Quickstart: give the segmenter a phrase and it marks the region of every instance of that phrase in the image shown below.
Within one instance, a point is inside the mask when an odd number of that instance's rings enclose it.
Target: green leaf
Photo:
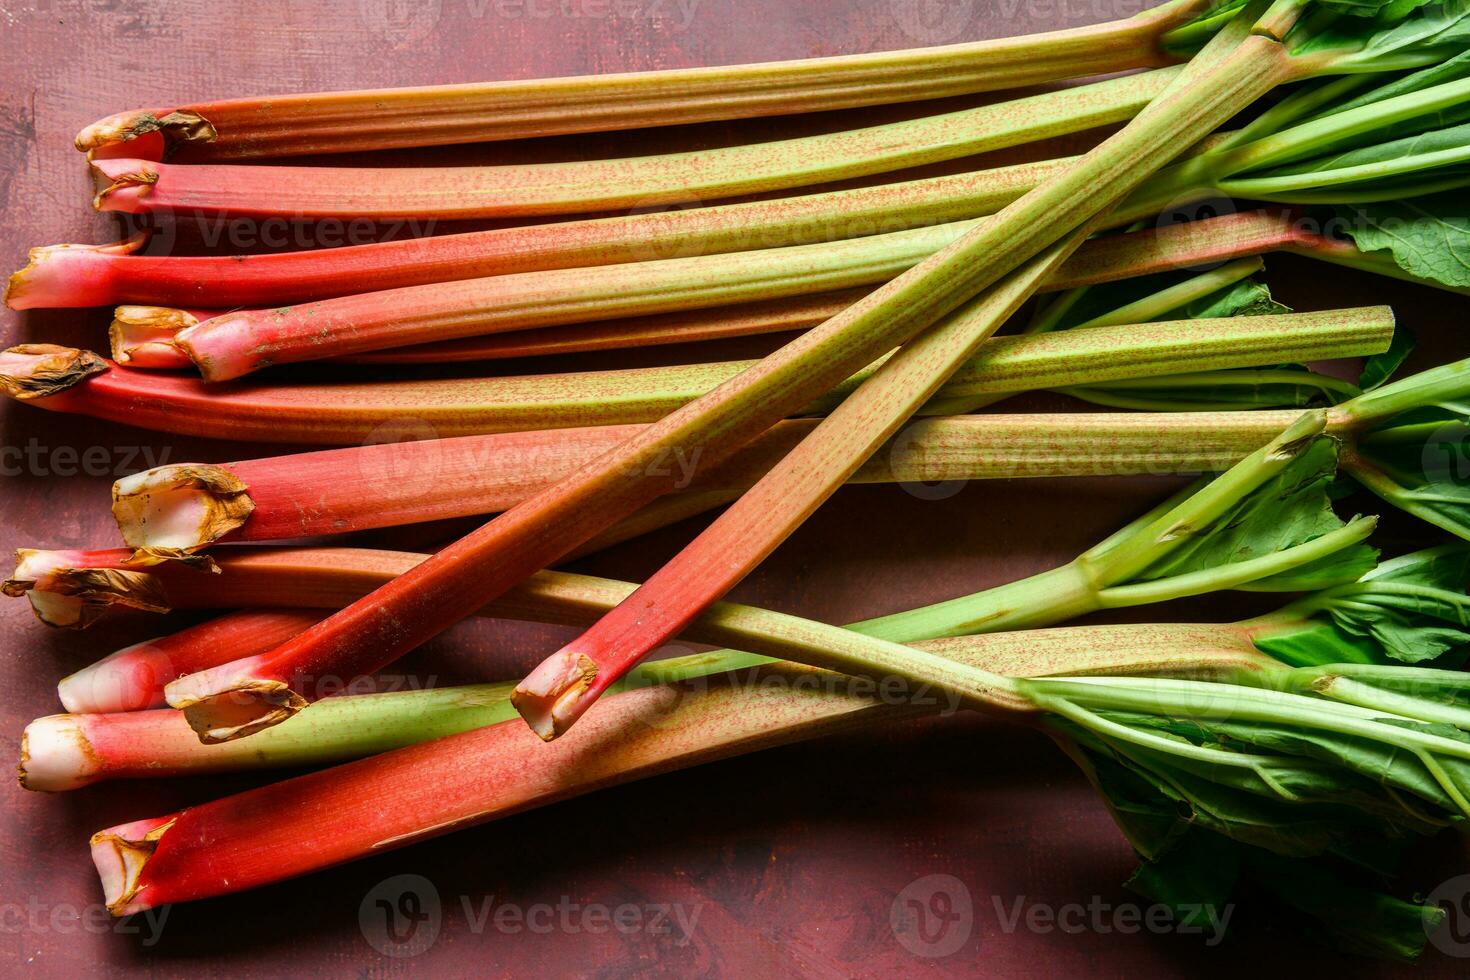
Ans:
[[[1275,554],[1344,527],[1344,523],[1332,509],[1327,489],[1336,472],[1337,448],[1333,439],[1319,439],[1303,454],[1205,528],[1189,529],[1190,539],[1179,544],[1166,557],[1134,577],[1136,581],[1153,581]],[[1273,591],[1307,591],[1358,580],[1376,565],[1376,551],[1361,543],[1284,574],[1251,583],[1250,589]]]
[[[1461,659],[1470,649],[1470,599],[1465,592],[1470,584],[1470,547],[1454,546],[1412,553],[1381,565],[1358,582],[1330,590],[1283,609],[1282,618],[1289,621],[1303,611],[1310,617],[1303,623],[1294,623],[1277,632],[1258,633],[1255,645],[1285,662],[1298,666],[1333,663],[1426,663],[1452,654]]]
[[[1470,405],[1446,402],[1403,412],[1359,437],[1356,455],[1346,469],[1352,476],[1386,501],[1460,537],[1470,541]]]
[[[1339,207],[1338,211],[1347,232],[1360,250],[1367,252],[1387,252],[1398,266],[1411,274],[1450,286],[1470,287],[1470,194],[1459,191],[1395,201],[1387,201],[1356,207]]]
[[[1454,56],[1470,31],[1470,0],[1408,0],[1403,3],[1384,3],[1371,10],[1360,6],[1360,13],[1374,14],[1371,18],[1337,18],[1325,26],[1296,32],[1289,39],[1293,56],[1327,52],[1343,52],[1342,67],[1351,66],[1354,70],[1408,67],[1414,63],[1429,64]],[[1333,0],[1323,0],[1331,8]]]

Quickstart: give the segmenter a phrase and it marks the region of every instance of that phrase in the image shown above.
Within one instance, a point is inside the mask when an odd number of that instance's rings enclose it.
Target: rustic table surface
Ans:
[[[0,970],[48,976],[541,975],[944,976],[1245,974],[1262,968],[1372,974],[1395,971],[1296,943],[1292,924],[1236,908],[1223,939],[1130,927],[1145,909],[1124,887],[1132,854],[1082,777],[1043,737],[962,716],[907,724],[766,752],[613,790],[262,891],[168,910],[166,918],[111,925],[102,914],[85,840],[96,829],[220,796],[260,780],[223,778],[103,785],[65,796],[0,793]],[[1143,0],[744,0],[2,0],[5,47],[0,115],[1,266],[18,269],[29,245],[113,240],[120,229],[88,207],[90,182],[70,138],[84,122],[124,107],[225,96],[678,67],[878,50],[1071,26],[1134,12]],[[744,600],[839,623],[975,590],[1063,562],[1177,483],[1145,480],[999,482],[936,495],[893,487],[844,490],[735,593]],[[5,477],[0,505],[0,548],[112,546],[115,534],[106,503],[112,478],[163,460],[223,461],[266,453],[264,448],[173,437],[7,405],[0,415]],[[4,748],[14,755],[25,722],[57,709],[54,681],[107,651],[161,631],[158,622],[126,618],[83,633],[49,632],[16,601],[0,604]],[[1294,260],[1271,258],[1268,281],[1297,309],[1388,302],[1420,337],[1411,369],[1465,354],[1463,300]],[[578,137],[527,147],[486,146],[425,154],[416,159],[484,161],[625,154],[660,148],[710,146],[913,115],[912,107],[752,124],[714,124],[649,134]],[[560,630],[483,622],[455,629],[393,669],[410,683],[441,684],[516,676],[559,643]],[[103,345],[105,311],[4,313],[3,340]],[[685,524],[580,563],[578,567],[634,580],[648,574],[696,529]],[[1426,889],[1470,867],[1462,844],[1442,840],[1413,855],[1414,883]],[[1230,619],[1270,605],[1245,596],[1150,610],[1149,617]],[[314,244],[312,229],[229,228],[227,241],[242,249]],[[428,915],[414,943],[398,945],[377,899]],[[448,532],[443,528],[376,535],[384,546],[427,547]],[[917,900],[924,932],[896,936],[890,914]],[[1431,949],[1418,975],[1462,975],[1463,963]],[[182,229],[169,248],[202,248],[221,228]],[[1423,540],[1413,523],[1389,520],[1389,545]]]

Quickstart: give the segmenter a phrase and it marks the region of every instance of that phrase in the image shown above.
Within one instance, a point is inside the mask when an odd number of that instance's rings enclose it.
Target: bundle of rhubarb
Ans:
[[[55,792],[106,780],[292,766],[317,770],[167,815],[134,814],[91,838],[92,857],[115,915],[248,889],[633,778],[950,705],[1040,727],[1084,770],[1142,861],[1131,887],[1175,907],[1222,902],[1239,889],[1292,910],[1343,949],[1411,959],[1445,915],[1393,881],[1398,846],[1470,817],[1470,520],[1470,359],[1396,378],[1413,344],[1384,305],[1291,312],[1262,283],[1263,254],[1282,251],[1443,291],[1451,303],[1470,292],[1470,0],[1173,0],[1129,20],[1004,41],[731,68],[226,101],[119,113],[77,136],[100,183],[95,205],[161,228],[183,216],[253,219],[582,217],[324,250],[242,256],[149,254],[147,230],[119,244],[36,247],[5,295],[14,309],[115,305],[110,357],[37,341],[0,352],[0,388],[18,402],[182,435],[336,447],[234,461],[173,463],[118,479],[111,502],[120,535],[92,550],[22,549],[5,588],[51,626],[81,628],[110,615],[216,609],[220,616],[112,653],[57,685],[64,713],[33,721],[22,738],[21,786]],[[841,627],[722,600],[845,483],[1208,474],[1064,565],[997,588]],[[659,156],[475,168],[264,166],[231,161],[604,131],[929,99],[1108,74],[1107,78],[885,125]],[[341,695],[320,680],[366,677],[472,615],[576,626],[580,634],[521,679],[408,693]],[[751,359],[507,375],[479,362],[689,344],[736,337],[770,353]],[[1225,590],[1289,593],[1279,611],[1240,622],[1061,626],[1092,614]],[[561,563],[716,508],[720,513],[641,585],[557,571]],[[473,516],[487,522],[429,555],[344,547],[329,536]],[[903,170],[1069,134],[1094,139],[1082,155],[918,179]],[[1337,514],[1354,489],[1417,527],[1423,549],[1380,555],[1373,517]],[[1070,411],[1014,415],[990,406],[1034,390],[1077,401]],[[669,660],[648,656],[677,637],[722,649]],[[1366,358],[1356,377],[1310,365]],[[406,426],[428,438],[383,443],[378,434]],[[1204,218],[1199,205],[1223,198],[1244,205]]]

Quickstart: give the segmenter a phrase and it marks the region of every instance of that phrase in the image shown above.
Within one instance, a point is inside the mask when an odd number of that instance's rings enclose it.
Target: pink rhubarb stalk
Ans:
[[[63,679],[58,685],[59,699],[68,712],[81,714],[135,711],[165,705],[164,687],[180,677],[239,658],[267,651],[320,619],[325,613],[294,610],[250,610],[231,613],[168,635],[130,645]]]
[[[103,186],[94,200],[99,210],[135,213],[193,213],[342,220],[407,218],[460,219],[591,212],[716,199],[812,185],[908,168],[1074,133],[1130,119],[1166,88],[1181,69],[1167,68],[965,110],[847,131],[762,143],[622,159],[473,167],[393,168],[265,167],[222,164],[177,164],[125,158],[94,159],[91,163]]]
[[[119,367],[91,353],[47,345],[24,345],[0,353],[0,392],[40,408],[116,420],[156,430],[229,439],[327,444],[358,444],[411,437],[447,438],[462,435],[646,422],[664,419],[764,362],[743,361],[551,375],[390,382],[269,385],[241,381],[215,385],[195,379]],[[1392,337],[1393,317],[1386,307],[1373,307],[1316,313],[1149,323],[991,339],[940,391],[931,414],[944,414],[944,403],[987,395],[1235,367],[1364,355],[1383,351]],[[871,365],[785,413],[804,414],[829,410],[874,371]],[[713,467],[709,454],[671,445],[652,451],[674,490],[682,475],[662,465],[678,457]]]
[[[147,240],[142,236],[111,246],[60,245],[31,249],[28,266],[11,275],[5,300],[14,309],[107,305],[122,303],[214,308],[265,307],[401,287],[508,274],[750,250],[843,239],[991,214],[1070,162],[1063,159],[927,179],[749,203],[649,212],[296,252],[238,256],[151,256],[135,254]]]
[[[1038,84],[1045,81],[1165,65],[1178,59],[1166,47],[1164,35],[1210,10],[1206,0],[1176,0],[1121,20],[1067,30],[935,47],[768,63],[542,79],[244,98],[121,112],[89,125],[76,137],[77,149],[99,156],[160,157],[175,150],[191,158],[236,159],[461,143],[799,113],[926,99]]]
[[[274,363],[368,354],[390,348],[380,360],[463,360],[485,352],[539,350],[533,329],[579,323],[573,330],[592,331],[592,349],[604,346],[630,328],[630,321],[596,326],[587,320],[666,314],[757,300],[756,318],[731,325],[752,332],[788,325],[771,304],[820,291],[884,282],[959,238],[975,222],[959,222],[836,242],[590,268],[523,273],[341,297],[303,305],[212,314],[166,308],[120,307],[111,328],[113,353],[119,363],[156,368],[198,367],[208,380],[231,379]],[[1304,239],[1283,215],[1257,214],[1091,241],[1046,279],[1045,290],[1065,289],[1250,254]],[[715,322],[631,324],[633,342],[664,343],[733,333],[715,312]],[[565,349],[567,336],[552,334],[544,340],[546,353]],[[821,301],[807,315],[833,307]],[[494,338],[506,330],[519,336]]]

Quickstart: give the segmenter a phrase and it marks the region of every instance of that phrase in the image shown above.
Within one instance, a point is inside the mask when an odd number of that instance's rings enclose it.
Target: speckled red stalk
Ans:
[[[101,188],[94,202],[98,210],[145,214],[178,213],[302,219],[381,220],[400,218],[462,219],[593,212],[702,201],[806,186],[898,170],[1070,134],[1130,119],[1178,75],[1179,69],[1167,68],[959,111],[853,130],[770,142],[620,159],[474,167],[393,168],[265,167],[222,164],[177,164],[125,158],[92,160]]]
[[[742,204],[668,210],[296,252],[238,256],[151,256],[134,254],[145,244],[143,236],[110,246],[60,245],[31,249],[28,265],[10,277],[5,300],[14,309],[108,305],[123,303],[213,308],[264,307],[415,285],[517,273],[759,249],[843,239],[991,214],[1070,161],[1061,159],[964,174]]]
[[[266,385],[241,381],[218,385],[184,377],[117,367],[91,353],[44,345],[25,345],[0,353],[0,391],[40,408],[114,419],[156,430],[239,440],[328,444],[359,444],[413,437],[443,438],[464,435],[657,421],[764,362],[744,361],[552,375],[394,382]],[[1393,318],[1385,307],[1315,313],[1139,324],[997,338],[987,341],[981,355],[954,374],[933,403],[936,415],[949,399],[1189,372],[1380,353],[1392,338]],[[870,367],[830,387],[827,394],[786,413],[807,414],[828,410],[872,372]],[[712,466],[712,458],[684,446],[684,457]],[[670,449],[654,453],[664,461],[674,458]]]
[[[220,541],[272,541],[503,511],[630,437],[637,426],[605,426],[383,444],[223,464],[169,464],[116,482],[112,509],[127,544],[133,548],[193,550]],[[1212,471],[1233,463],[1286,426],[1297,413],[1284,412],[1040,415],[985,415],[932,418],[915,423],[858,469],[848,482],[902,482]],[[715,500],[752,484],[818,426],[814,419],[782,421],[723,465],[704,472],[691,460],[671,459],[667,464],[689,480],[679,497],[710,494]]]
[[[1169,64],[1177,59],[1165,50],[1163,36],[1210,8],[1204,0],[1177,0],[1117,21],[1066,30],[936,47],[755,64],[557,78],[232,99],[118,113],[85,127],[76,138],[77,149],[99,156],[124,155],[156,159],[172,150],[192,158],[233,159],[461,143],[799,113],[934,98],[1035,84],[1045,81]]]
[[[784,327],[780,297],[804,296],[821,290],[885,281],[959,238],[970,224],[954,223],[831,243],[582,269],[507,275],[343,297],[295,307],[234,311],[200,320],[200,314],[166,308],[120,307],[112,329],[113,353],[120,363],[153,368],[183,368],[195,363],[211,381],[237,377],[273,363],[367,354],[387,347],[378,360],[396,363],[401,354],[406,361],[463,360],[490,353],[558,352],[609,346],[627,330],[635,343],[676,342]],[[1047,278],[1044,289],[1053,290],[1202,264],[1299,242],[1306,238],[1283,212],[1261,212],[1095,240]],[[586,324],[587,319],[686,310],[764,298],[751,317],[738,306],[702,319]],[[798,298],[785,315],[815,315],[833,304]],[[579,323],[546,338],[541,349],[533,328]]]
[[[671,638],[748,574],[866,462],[1028,298],[1089,234],[1086,225],[1024,265],[981,296],[903,347],[763,475],[701,534],[645,582],[636,593],[531,672],[516,688],[512,703],[543,740],[561,736],[602,694],[623,678],[653,648]]]
[[[230,613],[179,631],[125,647],[67,677],[57,684],[59,699],[69,713],[131,712],[165,705],[164,686],[180,677],[238,658],[264,652],[319,620],[325,613],[290,610],[253,610]]]

